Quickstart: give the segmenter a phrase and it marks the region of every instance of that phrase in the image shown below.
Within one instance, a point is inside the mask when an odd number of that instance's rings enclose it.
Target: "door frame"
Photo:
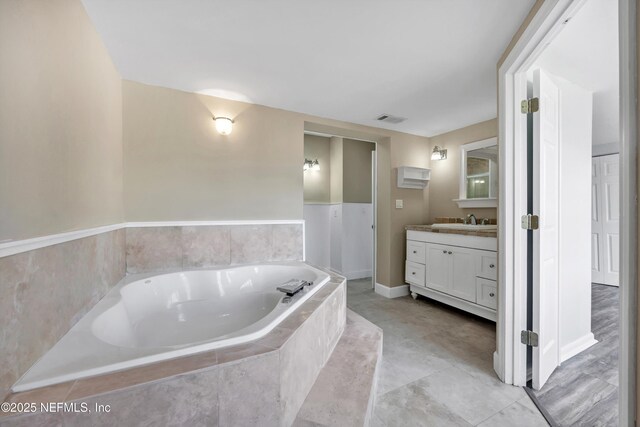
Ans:
[[[499,208],[499,275],[498,279],[499,295],[497,330],[497,350],[494,356],[494,369],[503,382],[523,387],[527,381],[526,347],[520,343],[520,331],[526,329],[527,311],[527,236],[520,226],[520,216],[527,213],[527,152],[526,147],[527,127],[526,116],[520,113],[520,101],[527,98],[527,71],[551,39],[560,31],[562,23],[576,12],[586,0],[546,0],[541,5],[498,70],[499,160],[500,201]],[[630,379],[620,382],[619,391],[620,426],[633,425],[635,417],[636,383],[636,323],[637,249],[636,164],[637,154],[636,125],[636,0],[619,0],[620,98],[620,143],[621,163],[620,198],[621,202],[620,279],[620,333],[620,378]]]
[[[372,152],[372,166],[371,170],[372,188],[372,238],[372,252],[373,256],[372,263],[372,289],[375,289],[377,273],[377,262],[378,246],[377,229],[378,187],[378,141],[370,138],[369,136],[365,137],[360,137],[356,135],[346,135],[351,133],[338,127],[337,132],[322,132],[306,129],[306,121],[303,135],[309,135],[329,138],[334,137],[344,138],[373,143],[375,148]]]
[[[373,239],[372,279],[371,289],[375,290],[375,286],[377,277],[376,263],[377,265],[377,190],[378,192],[377,183],[377,177],[378,147],[377,142],[374,142],[375,148],[371,153],[372,159],[372,174],[371,178],[372,182],[372,235]]]

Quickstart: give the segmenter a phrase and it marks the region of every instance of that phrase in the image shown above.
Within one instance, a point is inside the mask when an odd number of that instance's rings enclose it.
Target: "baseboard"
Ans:
[[[370,270],[360,270],[362,271],[357,271],[342,273],[341,274],[349,280],[353,280],[357,279],[368,278],[372,277],[372,271]]]
[[[561,363],[580,353],[598,342],[594,337],[593,333],[589,332],[589,333],[578,339],[562,347],[560,353],[560,363]]]
[[[390,287],[383,285],[379,283],[375,283],[375,292],[387,298],[396,298],[405,296],[409,295],[409,285],[403,285],[394,287]]]

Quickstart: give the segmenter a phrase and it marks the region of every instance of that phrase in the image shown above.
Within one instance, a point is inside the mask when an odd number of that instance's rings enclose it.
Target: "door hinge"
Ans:
[[[537,98],[530,98],[532,99],[527,99],[522,101],[521,104],[521,111],[523,114],[527,114],[534,113],[539,111],[539,99]]]
[[[529,230],[537,230],[539,227],[539,218],[537,215],[527,214],[528,215],[523,215],[521,218],[521,225],[522,229]]]
[[[536,347],[538,346],[538,334],[532,331],[527,330],[523,330],[522,332],[521,330],[521,343],[527,345],[527,346]]]

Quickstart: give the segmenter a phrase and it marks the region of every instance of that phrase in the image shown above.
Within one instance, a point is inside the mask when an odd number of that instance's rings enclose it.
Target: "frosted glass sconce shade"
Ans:
[[[215,125],[218,132],[222,135],[229,135],[232,131],[234,121],[226,117],[214,117]]]

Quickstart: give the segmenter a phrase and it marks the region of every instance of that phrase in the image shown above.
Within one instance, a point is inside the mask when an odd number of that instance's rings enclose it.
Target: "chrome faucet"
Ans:
[[[473,214],[468,214],[465,222],[466,224],[477,225],[477,220],[475,215]]]

